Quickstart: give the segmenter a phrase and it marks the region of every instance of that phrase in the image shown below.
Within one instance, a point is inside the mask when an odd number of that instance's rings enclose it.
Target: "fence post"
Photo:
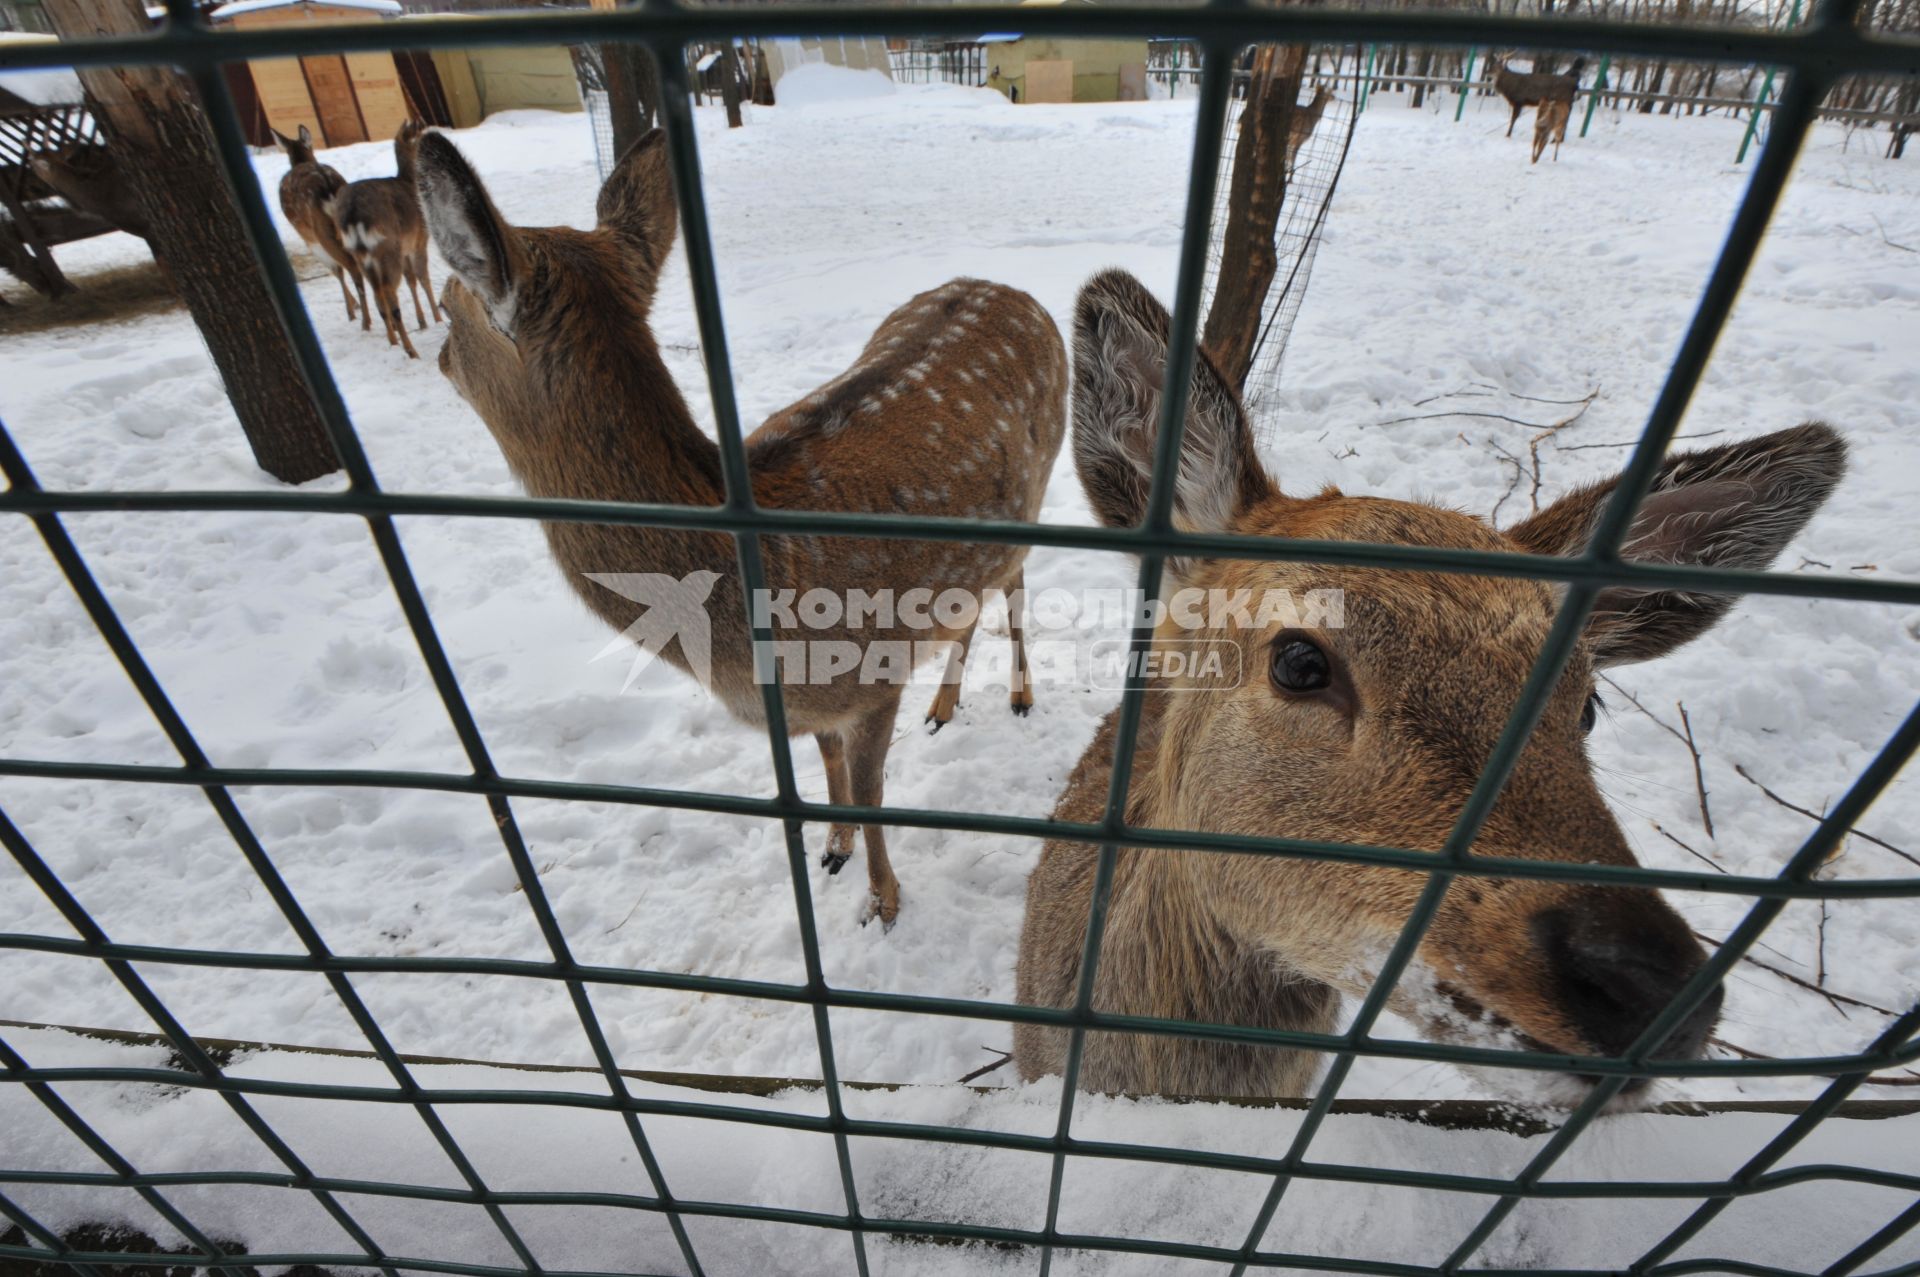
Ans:
[[[1369,92],[1376,54],[1377,45],[1369,44],[1365,73],[1361,81],[1360,90],[1355,112],[1356,116],[1364,112]]]
[[[1774,68],[1770,66],[1766,70],[1760,90],[1750,110],[1749,120],[1736,157],[1736,164],[1743,163],[1756,132],[1760,113],[1767,103],[1775,73]],[[1799,0],[1793,0],[1786,28],[1790,29],[1797,24],[1800,8]]]
[[[1610,54],[1603,54],[1600,62],[1579,136],[1585,139],[1600,97],[1606,85],[1606,79],[1610,61]]]
[[[1477,49],[1470,47],[1465,64],[1463,75],[1458,93],[1458,102],[1456,110],[1455,122],[1459,122],[1463,116],[1464,108],[1472,79],[1475,60],[1477,55]]]

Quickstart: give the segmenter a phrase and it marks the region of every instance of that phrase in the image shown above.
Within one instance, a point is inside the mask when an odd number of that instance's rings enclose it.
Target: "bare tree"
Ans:
[[[266,472],[287,483],[305,482],[336,470],[340,465],[255,256],[204,115],[187,79],[166,67],[91,68],[80,72],[91,112],[148,225],[150,249],[172,277],[209,350],[255,458]],[[151,26],[137,0],[46,0],[45,11],[63,39],[147,34]]]

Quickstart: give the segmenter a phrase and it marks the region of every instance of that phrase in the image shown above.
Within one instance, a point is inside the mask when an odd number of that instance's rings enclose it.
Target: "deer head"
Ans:
[[[297,138],[290,139],[276,130],[270,130],[278,143],[288,155],[291,166],[314,162],[314,151],[310,132],[307,126],[303,124],[298,127]]]
[[[1270,592],[1343,591],[1344,626],[1309,628],[1252,620],[1229,609],[1168,637],[1228,644],[1238,653],[1240,681],[1203,672],[1168,680],[1158,701],[1158,745],[1136,778],[1130,820],[1159,827],[1440,850],[1489,756],[1554,621],[1560,590],[1546,582],[1359,567],[1187,557],[1169,561],[1170,589]],[[1615,1054],[1633,1042],[1704,960],[1686,922],[1653,890],[1472,877],[1454,883],[1416,956],[1432,985],[1403,980],[1394,1005],[1436,1038],[1482,1038],[1489,1020],[1539,1049],[1576,1054]],[[1581,488],[1509,530],[1440,506],[1326,492],[1289,497],[1259,463],[1239,398],[1202,350],[1194,373],[1173,498],[1177,526],[1212,533],[1571,555],[1582,551],[1616,481]],[[1698,636],[1726,614],[1730,599],[1678,590],[1605,589],[1547,707],[1473,847],[1478,855],[1630,866],[1635,858],[1597,787],[1584,739],[1593,722],[1595,672],[1662,655]],[[1220,931],[1302,977],[1360,995],[1428,878],[1420,872],[1269,857],[1188,854],[1169,858]],[[1814,424],[1666,460],[1631,524],[1625,557],[1662,563],[1761,568],[1800,530],[1843,474],[1845,447],[1828,426]],[[1074,459],[1090,502],[1104,524],[1134,527],[1145,515],[1169,325],[1165,309],[1129,274],[1100,274],[1080,294],[1075,326]],[[1661,1057],[1697,1056],[1719,1014],[1717,990],[1660,1048]]]

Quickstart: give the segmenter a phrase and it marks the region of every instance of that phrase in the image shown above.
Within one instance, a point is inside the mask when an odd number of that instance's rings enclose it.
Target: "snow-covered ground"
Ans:
[[[1296,492],[1323,484],[1492,512],[1535,430],[1479,412],[1550,425],[1591,392],[1592,408],[1542,448],[1542,501],[1618,467],[1644,421],[1749,170],[1732,166],[1736,123],[1604,114],[1554,162],[1530,166],[1502,111],[1475,101],[1464,123],[1379,96],[1362,118],[1270,419],[1269,463]],[[701,114],[702,154],[741,405],[749,426],[843,369],[884,314],[917,291],[964,273],[1023,286],[1066,323],[1078,284],[1113,263],[1172,291],[1193,103],[1015,108],[988,94],[931,88],[758,110],[743,131]],[[66,522],[176,703],[216,763],[238,766],[464,768],[364,527],[356,518],[217,513],[76,515]],[[1920,256],[1893,245],[1920,245],[1920,168],[1820,126],[1682,432],[1726,439],[1824,417],[1853,444],[1851,475],[1780,566],[1904,579],[1920,577],[1911,525],[1920,443],[1909,418],[1920,393]],[[1702,829],[1686,747],[1617,693],[1592,740],[1603,784],[1646,864],[1700,869],[1661,829],[1733,873],[1773,873],[1812,826],[1737,774],[1817,811],[1839,795],[1913,703],[1920,663],[1915,617],[1892,607],[1757,598],[1676,658],[1616,675],[1651,713],[1677,727],[1682,699],[1702,756],[1717,838]],[[559,579],[536,526],[507,520],[406,519],[404,543],[500,768],[513,775],[769,795],[766,743],[678,675],[655,667],[623,696],[624,661],[592,661],[608,638]],[[530,800],[515,805],[574,955],[588,963],[794,982],[804,979],[783,838],[770,823],[692,812]],[[482,801],[448,794],[279,789],[241,791],[239,804],[333,949],[344,954],[547,957]],[[184,312],[9,335],[0,344],[0,414],[49,488],[265,489]],[[0,779],[0,804],[117,941],[290,953],[298,945],[200,795],[180,788]],[[889,837],[906,904],[892,932],[858,926],[864,875],[812,873],[827,979],[847,987],[1010,1001],[1025,879],[1038,846],[975,835],[899,829]],[[175,760],[23,518],[0,520],[0,755],[172,765]],[[1045,685],[1031,719],[1009,716],[983,659],[953,725],[928,738],[910,694],[889,762],[890,803],[1046,816],[1113,692]],[[346,321],[333,280],[318,274],[304,289],[358,428],[387,489],[508,495],[518,490],[485,429],[434,368],[438,329],[415,364]],[[542,981],[403,975],[355,981],[400,1051],[496,1060],[588,1064],[588,1049],[563,991]],[[625,1067],[818,1077],[814,1024],[805,1007],[598,988],[593,1002]],[[1756,956],[1858,1001],[1901,1010],[1920,994],[1920,907],[1887,901],[1788,908]],[[140,969],[192,1032],[345,1047],[365,1044],[319,977],[152,964]],[[507,216],[524,224],[591,224],[596,179],[583,115],[503,115],[459,136]],[[1009,1044],[1003,1023],[836,1010],[831,1024],[843,1077],[949,1082]],[[1887,1020],[1743,965],[1732,980],[1722,1036],[1771,1056],[1858,1050]],[[0,948],[0,1019],[139,1028],[147,1022],[96,963]],[[695,412],[710,420],[684,263],[676,256],[662,287],[655,328]],[[1029,589],[1129,587],[1135,569],[1123,556],[1039,549],[1028,560]],[[1447,1067],[1369,1061],[1347,1095],[1483,1095],[1485,1084]],[[71,934],[10,862],[0,864],[0,931]],[[1877,804],[1862,828],[1912,850],[1920,796],[1910,781]],[[1914,866],[1856,837],[1826,873],[1897,877]],[[138,244],[116,236],[62,252],[74,276],[138,259]],[[1746,903],[1704,893],[1677,902],[1701,932],[1724,935]],[[1071,466],[1061,464],[1046,497],[1047,522],[1090,520]],[[1692,1097],[1809,1095],[1816,1081],[1674,1086]],[[391,171],[386,146],[329,151],[349,178]],[[795,743],[802,789],[825,797],[818,755]],[[1501,522],[1526,513],[1525,482],[1501,506]],[[269,193],[285,166],[276,153],[257,162]],[[1121,634],[1117,618],[1075,641]]]

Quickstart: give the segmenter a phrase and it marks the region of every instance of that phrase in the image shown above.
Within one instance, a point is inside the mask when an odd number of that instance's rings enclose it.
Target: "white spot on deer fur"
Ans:
[[[929,399],[936,404],[942,403],[943,399],[941,392],[933,387],[929,386],[924,390]]]
[[[961,399],[956,402],[958,407],[962,412],[971,413],[973,409],[973,405],[967,399]]]
[[[973,379],[972,375],[966,370],[955,369],[954,371],[957,378],[964,383],[970,384]]]
[[[986,353],[990,362],[997,365],[1001,359],[1000,353],[996,350],[989,348]]]
[[[996,429],[1003,433],[1008,433],[1011,429],[1010,423],[1003,417],[996,417],[994,423]]]
[[[880,403],[872,398],[866,398],[861,404],[859,410],[863,415],[877,415],[881,409]]]
[[[923,364],[915,364],[905,370],[905,376],[917,382],[924,381],[928,374]]]

